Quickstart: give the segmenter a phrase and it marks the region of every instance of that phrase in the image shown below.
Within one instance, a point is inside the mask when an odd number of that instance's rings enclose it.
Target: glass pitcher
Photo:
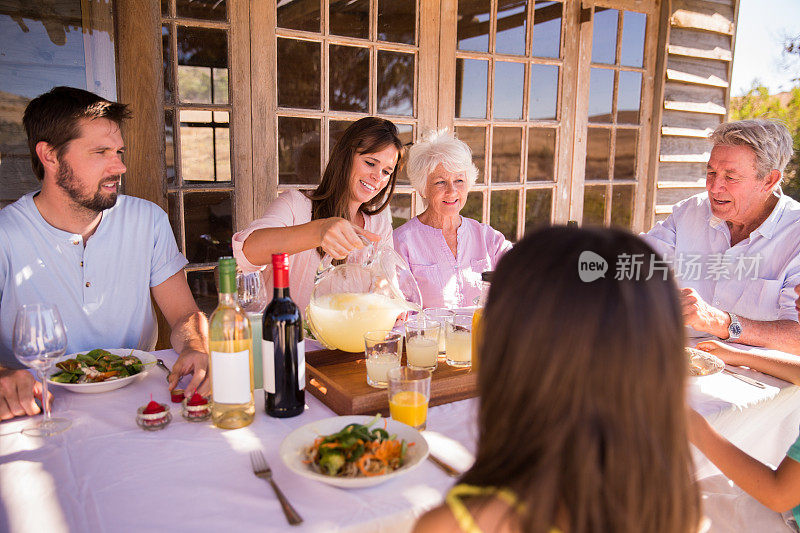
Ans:
[[[391,330],[401,316],[408,312],[420,312],[422,303],[421,293],[408,265],[392,248],[367,242],[364,248],[351,253],[343,264],[334,265],[329,254],[324,257],[317,272],[310,302],[305,314],[310,329],[316,339],[328,348],[357,353],[364,351],[364,334],[369,331],[380,330]]]

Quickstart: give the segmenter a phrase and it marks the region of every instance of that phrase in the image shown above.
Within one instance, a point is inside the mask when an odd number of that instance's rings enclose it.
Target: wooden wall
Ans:
[[[707,135],[726,118],[730,95],[730,80],[737,13],[739,0],[672,0],[669,9],[669,30],[667,42],[663,105],[660,134],[660,147],[652,224],[667,217],[674,203],[705,190],[705,167],[711,147]]]

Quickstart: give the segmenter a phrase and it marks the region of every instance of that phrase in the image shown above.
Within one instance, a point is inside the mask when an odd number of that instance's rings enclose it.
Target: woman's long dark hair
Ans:
[[[682,315],[673,278],[658,269],[651,273],[655,252],[638,237],[622,230],[551,227],[530,234],[502,258],[496,270],[484,315],[484,331],[492,331],[480,348],[479,390],[480,394],[479,441],[475,464],[463,477],[462,482],[482,486],[507,487],[515,492],[525,511],[507,515],[522,532],[544,532],[559,524],[571,533],[605,532],[622,533],[684,533],[697,530],[700,516],[699,493],[693,481],[693,470],[685,423],[685,386],[687,370]],[[584,250],[600,255],[609,265],[604,277],[588,282],[579,278],[579,258]],[[638,276],[616,278],[617,264],[627,258],[642,262]]]
[[[341,217],[349,220],[348,206],[350,199],[350,178],[354,157],[358,154],[378,152],[391,145],[398,149],[398,162],[385,187],[379,191],[373,199],[361,205],[359,209],[362,213],[371,215],[382,212],[388,205],[392,196],[404,149],[396,126],[390,121],[375,117],[365,117],[350,125],[333,147],[320,184],[313,192],[309,192],[308,196],[312,201],[312,220],[333,217]]]

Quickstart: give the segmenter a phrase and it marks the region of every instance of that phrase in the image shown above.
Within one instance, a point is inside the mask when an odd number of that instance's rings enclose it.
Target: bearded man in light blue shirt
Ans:
[[[800,203],[785,195],[779,186],[786,166],[793,154],[792,139],[784,125],[760,118],[721,124],[710,136],[713,146],[707,166],[706,192],[680,202],[673,207],[672,214],[642,237],[672,264],[681,292],[685,323],[699,333],[753,346],[760,346],[800,354],[800,329],[794,289],[800,282]]]
[[[125,167],[122,160],[124,146],[119,125],[130,115],[125,105],[109,101],[87,91],[59,86],[29,102],[24,117],[33,170],[42,183],[42,190],[26,195],[0,211],[0,420],[40,412],[33,398],[41,393],[29,372],[21,369],[12,352],[12,329],[19,304],[55,303],[66,326],[68,342],[67,353],[103,348],[119,347],[152,350],[158,334],[151,295],[171,327],[171,342],[179,357],[169,378],[172,389],[183,375],[194,374],[185,392],[208,390],[207,320],[192,298],[183,269],[187,261],[179,251],[165,212],[149,201],[117,194]]]

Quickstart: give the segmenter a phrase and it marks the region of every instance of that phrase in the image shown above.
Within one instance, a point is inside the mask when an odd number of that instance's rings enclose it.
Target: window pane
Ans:
[[[406,146],[413,141],[414,137],[413,125],[409,124],[395,124],[398,130],[399,137],[404,146]],[[410,184],[409,178],[408,178],[406,165],[402,165],[397,176],[397,184]]]
[[[168,185],[176,185],[175,157],[174,132],[174,112],[171,110],[165,110],[165,152],[166,180]]]
[[[593,122],[608,123],[612,122],[612,108],[614,76],[614,71],[609,69],[595,68],[591,68],[588,112],[589,122]]]
[[[183,181],[226,182],[231,181],[230,162],[230,144],[228,132],[229,124],[226,116],[219,116],[214,117],[211,111],[180,110],[181,160],[181,174]]]
[[[499,119],[522,119],[522,110],[524,87],[524,64],[511,62],[495,61],[494,109],[494,118]]]
[[[531,64],[531,77],[529,107],[529,118],[533,120],[555,120],[557,116],[558,81],[559,67],[552,65],[545,65]]]
[[[495,127],[493,131],[492,152],[492,183],[516,183],[520,182],[521,141],[522,129],[515,127]]]
[[[277,13],[277,23],[279,27],[293,29],[315,32],[320,32],[320,0],[294,0],[290,2],[278,2]]]
[[[329,123],[329,153],[333,148],[344,132],[354,121],[331,120]]]
[[[378,7],[378,40],[411,44],[415,44],[416,8],[416,0],[379,0]]]
[[[414,54],[384,51],[379,50],[377,61],[377,69],[378,113],[412,116],[413,112],[414,82]]]
[[[583,223],[587,225],[602,225],[604,221],[606,194],[606,186],[590,186],[585,188],[584,192]]]
[[[278,66],[277,70],[278,98],[278,105],[287,107],[320,109],[320,68],[321,60],[320,43],[290,39],[277,38],[277,56]]]
[[[516,241],[516,235],[518,204],[519,191],[515,190],[496,191],[490,193],[491,208],[490,215],[491,220],[490,225],[495,229],[501,232],[509,241]]]
[[[168,216],[178,248],[181,253],[184,253],[183,241],[181,235],[181,218],[180,214],[178,193],[168,193]]]
[[[169,16],[169,0],[160,0],[161,4],[161,14],[164,16]]]
[[[643,67],[643,55],[645,40],[646,15],[641,13],[626,11],[623,16],[623,28],[621,40],[620,60],[620,64],[626,66],[639,67]]]
[[[226,0],[203,1],[191,0],[176,0],[176,13],[178,17],[194,18],[201,19],[222,21],[227,20]]]
[[[486,118],[487,98],[488,61],[468,59],[456,59],[456,91],[455,114],[456,118]]]
[[[520,55],[525,55],[525,45],[527,21],[527,12],[526,3],[520,3],[519,0],[498,0],[497,17],[496,52],[501,53]]]
[[[606,8],[596,7],[595,10],[593,31],[592,58],[593,63],[615,64],[618,18],[618,10]]]
[[[390,201],[393,230],[406,222],[412,217],[411,210],[411,194],[405,194],[395,193]]]
[[[469,192],[465,204],[460,213],[461,215],[478,221],[483,223],[483,193],[479,191],[472,191],[474,192]]]
[[[635,160],[637,148],[637,134],[636,130],[619,129],[616,132],[615,158],[614,171],[614,179],[635,179]]]
[[[537,1],[535,5],[534,18],[534,25],[532,39],[532,55],[538,57],[560,57],[561,26],[563,14],[563,4],[560,2]]]
[[[182,27],[178,25],[177,34],[178,60],[178,85],[181,102],[204,103],[228,103],[227,70],[227,33],[223,30]],[[225,82],[221,85],[217,82],[224,77]]]
[[[330,33],[333,34],[365,39],[369,37],[369,0],[329,0],[329,23]]]
[[[488,52],[491,7],[490,6],[490,0],[477,0],[469,2],[458,2],[458,16],[457,29],[458,49],[471,51]]]
[[[186,255],[188,260],[193,263],[217,262],[219,257],[232,255],[231,238],[233,233],[232,222],[232,209],[231,192],[212,192],[184,193],[184,209],[186,240]]]
[[[528,143],[527,174],[527,181],[554,181],[554,176],[555,153],[556,141],[556,130],[551,128],[529,128]]]
[[[482,127],[455,126],[455,132],[456,136],[470,147],[472,154],[472,160],[478,170],[478,175],[476,183],[483,183],[485,170],[485,141],[486,129]]]
[[[536,228],[545,225],[549,225],[551,222],[552,198],[552,189],[530,189],[526,191],[525,234]]]
[[[617,108],[617,123],[639,124],[640,120],[640,102],[641,96],[642,74],[638,72],[619,71],[619,84]]]
[[[630,230],[633,211],[633,202],[634,186],[630,185],[616,186],[611,189],[613,195],[611,209],[611,225],[620,226]]]
[[[172,63],[171,62],[171,40],[168,25],[162,25],[162,66],[164,81],[164,90],[165,102],[169,104],[173,102],[174,87]]]
[[[317,184],[320,180],[320,122],[316,119],[312,119],[288,117],[278,117],[278,146],[279,184]]]
[[[329,62],[330,74],[330,106],[332,110],[368,112],[369,81],[369,52],[366,48],[346,46],[331,45]]]
[[[218,295],[215,282],[214,270],[208,270],[206,271],[191,271],[187,272],[187,281],[197,304],[199,309],[207,315],[209,315],[214,311],[218,304]]]
[[[595,128],[589,127],[587,137],[587,148],[585,178],[587,181],[592,180],[609,180],[610,135],[610,130],[602,128]]]

